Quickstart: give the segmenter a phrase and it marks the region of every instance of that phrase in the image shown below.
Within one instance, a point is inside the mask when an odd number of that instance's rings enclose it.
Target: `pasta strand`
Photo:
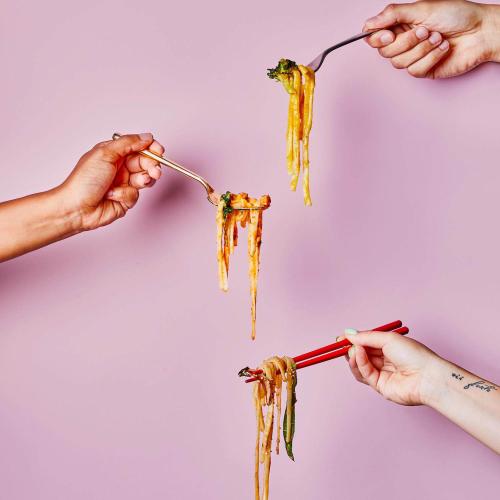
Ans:
[[[216,220],[217,228],[217,255],[219,287],[224,291],[228,291],[228,276],[230,257],[238,243],[238,223],[243,228],[248,225],[248,254],[251,303],[251,338],[255,340],[256,334],[257,283],[260,264],[260,250],[262,239],[262,228],[263,210],[270,206],[271,200],[268,195],[261,196],[259,200],[249,197],[247,193],[233,194],[227,193],[222,196],[217,208]]]
[[[253,393],[253,398],[256,415],[257,434],[256,438],[254,470],[255,500],[268,500],[269,494],[270,471],[272,458],[272,445],[273,431],[276,426],[278,434],[276,441],[276,453],[279,454],[279,435],[281,431],[281,410],[282,388],[283,381],[287,384],[287,419],[291,420],[286,424],[287,430],[285,440],[290,444],[293,437],[291,432],[292,426],[292,415],[294,410],[296,377],[295,364],[292,358],[275,356],[261,363],[259,368],[262,372],[254,384]],[[262,483],[262,488],[260,482],[260,465],[264,468]],[[266,412],[265,421],[263,415],[263,407]]]

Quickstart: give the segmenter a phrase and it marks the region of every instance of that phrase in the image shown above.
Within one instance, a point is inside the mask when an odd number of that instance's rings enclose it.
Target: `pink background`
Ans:
[[[229,294],[217,291],[214,213],[199,186],[170,171],[152,191],[144,192],[136,209],[111,227],[78,236],[0,266],[0,498],[8,500],[251,499],[254,422],[250,391],[236,376],[238,369],[277,352],[293,355],[329,342],[347,326],[365,328],[402,317],[412,329],[412,334],[443,355],[488,378],[499,381],[500,236],[499,67],[490,65],[454,81],[420,81],[396,71],[361,41],[333,54],[319,74],[311,151],[313,208],[303,208],[301,195],[289,192],[284,157],[286,94],[264,74],[283,55],[306,63],[322,48],[360,31],[363,20],[383,6],[383,1],[308,1],[244,2],[90,1],[75,3],[51,0],[3,2],[0,22],[2,154],[0,200],[50,188],[63,180],[83,152],[115,131],[152,131],[166,146],[168,155],[205,175],[218,189],[272,194],[273,208],[265,216],[259,296],[257,342],[250,342],[246,244],[239,249],[232,263]],[[343,359],[300,373],[295,465],[284,456],[274,458],[271,499],[347,499],[499,498],[498,457],[429,409],[397,407],[352,380]]]

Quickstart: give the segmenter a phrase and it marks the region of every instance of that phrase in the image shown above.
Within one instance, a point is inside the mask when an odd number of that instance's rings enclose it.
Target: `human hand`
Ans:
[[[163,154],[164,150],[163,146],[153,139],[152,133],[124,135],[118,139],[102,142],[83,155],[70,175],[62,185],[57,189],[64,206],[64,213],[75,214],[79,231],[90,230],[106,225],[125,215],[128,210],[134,206],[138,199],[140,189],[153,186],[161,175],[161,169],[156,161],[137,153],[147,148],[159,155]]]
[[[347,357],[350,368],[356,380],[370,386],[390,401],[404,405],[416,405],[425,404],[432,389],[432,377],[442,359],[421,343],[392,332],[361,332],[354,335],[346,335],[347,339],[353,344]]]
[[[392,65],[398,69],[406,69],[413,77],[428,78],[444,78],[456,76],[467,72],[484,62],[491,61],[500,62],[500,5],[474,3],[463,0],[424,0],[412,3],[388,5],[382,12],[365,23],[364,31],[385,28],[366,39],[370,46],[377,48],[382,56],[391,60]]]

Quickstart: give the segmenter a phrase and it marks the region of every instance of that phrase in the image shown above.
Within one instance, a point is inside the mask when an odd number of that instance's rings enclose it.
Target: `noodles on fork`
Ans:
[[[248,224],[248,248],[249,270],[251,301],[251,316],[252,322],[251,337],[255,340],[256,332],[256,317],[257,281],[260,264],[260,250],[262,239],[262,224],[263,210],[269,207],[271,202],[269,195],[262,195],[259,200],[249,197],[247,193],[232,194],[227,192],[221,199],[218,205],[216,218],[217,226],[217,254],[219,285],[224,292],[228,290],[229,259],[238,243],[238,224],[244,229]]]
[[[289,96],[288,118],[286,147],[287,169],[291,178],[290,187],[294,192],[297,188],[301,167],[303,174],[303,189],[304,203],[308,206],[312,205],[310,193],[309,168],[309,139],[312,126],[312,116],[315,81],[315,72],[309,67],[302,65],[298,65],[294,62],[287,59],[281,59],[277,67],[268,70],[268,76],[282,83]]]

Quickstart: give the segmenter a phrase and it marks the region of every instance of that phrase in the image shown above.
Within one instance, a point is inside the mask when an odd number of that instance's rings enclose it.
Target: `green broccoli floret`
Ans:
[[[267,74],[270,79],[274,79],[278,81],[282,81],[281,77],[285,75],[290,75],[292,70],[298,66],[294,61],[287,59],[281,58],[278,64],[275,68],[270,68],[267,70]]]
[[[231,194],[228,190],[225,194],[221,195],[220,200],[224,203],[223,212],[224,219],[226,218],[229,213],[233,212],[233,208],[230,206],[231,200]]]

